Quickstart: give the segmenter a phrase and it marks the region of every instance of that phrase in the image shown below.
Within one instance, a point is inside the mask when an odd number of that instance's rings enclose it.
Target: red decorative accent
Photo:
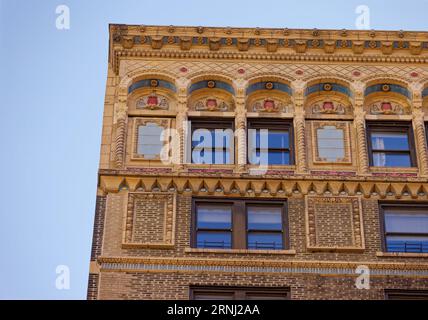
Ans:
[[[409,75],[412,77],[418,77],[419,75],[417,72],[413,72]]]
[[[361,72],[356,70],[356,71],[353,72],[353,76],[358,77],[361,75]]]
[[[384,111],[392,111],[392,106],[390,102],[382,102],[381,105],[381,110]]]
[[[303,75],[304,72],[301,70],[297,70],[295,73],[298,75]]]
[[[239,75],[240,74],[244,74],[245,73],[245,69],[241,69],[243,68],[239,69],[238,70]]]
[[[183,73],[185,73],[189,70],[185,67],[181,67],[183,68],[180,68],[180,71]]]
[[[264,103],[264,109],[267,111],[273,111],[275,108],[275,102],[272,100],[265,100]]]
[[[217,100],[215,99],[207,99],[206,104],[207,108],[209,109],[213,109],[217,108]]]
[[[323,103],[323,108],[324,110],[328,110],[329,111],[334,110],[334,106],[332,102],[327,102],[329,101]]]
[[[156,96],[149,96],[147,100],[147,104],[151,106],[155,105],[153,106],[155,106],[159,104],[158,99],[158,97]]]

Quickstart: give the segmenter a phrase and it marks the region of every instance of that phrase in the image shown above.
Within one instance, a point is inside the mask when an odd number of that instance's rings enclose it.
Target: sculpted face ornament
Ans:
[[[143,97],[138,100],[137,101],[136,106],[138,109],[155,110],[168,110],[169,108],[169,103],[167,98],[163,96],[161,96],[155,93],[151,94],[151,95]]]
[[[252,112],[273,113],[283,112],[288,113],[286,112],[291,112],[290,110],[291,108],[287,105],[281,102],[282,101],[277,101],[271,98],[267,98],[263,100],[259,100],[254,103],[251,109]]]
[[[225,102],[225,101],[212,97],[208,97],[197,102],[195,105],[194,109],[197,111],[209,111],[211,112],[216,111],[223,112],[230,111],[231,109],[230,105]]]
[[[398,104],[394,104],[388,101],[384,101],[382,102],[373,104],[370,109],[371,114],[379,115],[400,115],[404,113],[404,110],[402,106]]]
[[[331,101],[325,101],[321,103],[323,104],[315,104],[312,108],[312,112],[315,114],[345,114],[346,110],[344,106],[341,104],[336,103]]]

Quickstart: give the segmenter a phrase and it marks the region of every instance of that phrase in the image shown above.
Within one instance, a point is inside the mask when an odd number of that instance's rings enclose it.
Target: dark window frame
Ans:
[[[263,129],[284,130],[288,130],[289,134],[289,149],[283,148],[278,149],[276,148],[268,148],[268,153],[270,150],[277,151],[289,151],[289,164],[269,164],[269,166],[286,166],[295,165],[294,127],[292,120],[283,120],[260,118],[262,119],[256,119],[248,118],[247,121],[247,140],[248,142],[249,130],[252,129]],[[247,163],[250,164],[249,158],[247,154]]]
[[[411,290],[391,289],[387,289],[384,291],[385,295],[385,299],[388,300],[428,300],[428,290]]]
[[[193,197],[192,202],[191,240],[190,242],[191,248],[198,248],[197,243],[197,235],[198,231],[197,226],[197,203],[216,204],[222,204],[229,203],[232,207],[232,247],[223,249],[228,250],[240,249],[257,251],[263,249],[248,249],[248,214],[246,208],[250,205],[281,206],[282,212],[282,237],[283,245],[282,249],[264,249],[267,250],[288,250],[290,247],[290,235],[289,231],[290,227],[288,212],[288,203],[286,199],[279,199],[274,201],[268,200],[257,200],[249,198],[206,198]],[[209,248],[199,248],[201,249],[205,249],[209,250]],[[269,233],[272,231],[265,231]]]
[[[248,300],[246,299],[250,294],[259,295],[272,296],[276,295],[276,297],[283,297],[283,300],[291,300],[291,293],[289,287],[237,287],[215,286],[190,286],[189,291],[189,296],[190,300],[195,300],[195,296],[198,294],[206,294],[214,296],[216,295],[221,296],[225,294],[229,294],[233,296],[233,300]]]
[[[220,119],[214,118],[198,118],[192,117],[194,118],[189,118],[191,125],[190,149],[191,150],[190,159],[190,164],[197,164],[193,160],[193,155],[192,157],[193,149],[193,134],[195,130],[200,129],[230,129],[233,131],[235,130],[235,126],[234,119],[230,118]],[[236,138],[234,135],[233,140],[233,157],[234,161],[231,163],[222,164],[213,163],[210,165],[232,165],[236,163],[235,155],[236,151],[235,149],[236,143]],[[223,151],[227,150],[224,147]]]
[[[393,122],[389,121],[367,121],[366,124],[367,146],[368,148],[369,162],[370,166],[374,167],[373,153],[378,152],[382,152],[388,154],[409,154],[410,160],[410,166],[406,168],[413,168],[417,167],[417,163],[415,142],[412,124],[412,122],[404,121],[397,121]],[[406,133],[408,138],[409,150],[373,150],[371,134],[374,132],[381,132],[385,133],[394,132]],[[383,166],[386,168],[400,168],[395,166]]]
[[[419,208],[426,208],[427,212],[428,210],[428,203],[424,202],[420,203],[408,202],[401,202],[399,203],[395,202],[385,201],[379,203],[380,222],[381,240],[382,251],[386,253],[391,251],[387,251],[387,245],[386,240],[387,236],[385,222],[385,207],[396,209],[399,209],[404,207]],[[400,235],[415,235],[413,234],[404,234],[395,233],[393,234]],[[428,236],[428,232],[427,234],[419,234],[417,235]]]

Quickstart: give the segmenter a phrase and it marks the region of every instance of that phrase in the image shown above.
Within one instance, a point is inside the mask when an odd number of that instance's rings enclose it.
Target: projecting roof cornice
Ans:
[[[428,63],[428,32],[410,31],[341,30],[240,28],[193,27],[126,25],[110,25],[110,61],[117,72],[120,58],[133,57],[180,58],[205,59],[237,59],[260,60],[353,62],[374,63]]]

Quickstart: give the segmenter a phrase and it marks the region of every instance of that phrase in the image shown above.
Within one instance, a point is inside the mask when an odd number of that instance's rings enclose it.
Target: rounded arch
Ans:
[[[353,116],[352,107],[352,98],[353,94],[351,88],[351,83],[341,77],[334,77],[328,76],[328,77],[320,75],[321,76],[312,77],[307,81],[304,92],[305,98],[305,112],[307,116],[314,116],[318,117],[333,116],[337,117],[344,116]]]
[[[199,82],[208,81],[218,81],[223,82],[227,84],[233,88],[233,92],[236,92],[237,89],[234,83],[235,79],[225,72],[213,71],[209,72],[205,71],[199,71],[190,74],[186,77],[189,81],[188,91],[190,90],[191,86]]]
[[[268,75],[269,74],[260,74],[248,78],[247,86],[245,90],[246,96],[247,110],[250,112],[254,112],[266,114],[271,113],[291,113],[293,109],[292,103],[293,91],[290,79],[284,77]]]
[[[412,98],[412,94],[410,90],[409,82],[405,79],[399,76],[383,75],[376,75],[367,79],[364,94],[364,107],[367,113],[378,115],[395,115],[410,114],[412,105],[411,102]]]
[[[388,73],[384,73],[380,74],[378,73],[374,75],[369,75],[361,78],[360,81],[366,84],[366,88],[370,85],[383,82],[389,82],[407,87],[409,87],[410,83],[407,78],[397,75],[393,75]]]
[[[235,107],[235,96],[236,88],[234,85],[233,78],[217,72],[200,72],[187,78],[189,82],[187,90],[188,96],[188,108],[190,111],[211,112],[223,112],[234,111]]]
[[[128,89],[131,85],[141,80],[146,79],[158,79],[170,82],[170,83],[175,84],[178,78],[174,73],[162,70],[154,69],[147,70],[143,70],[139,69],[140,70],[135,70],[130,72],[122,78],[120,82],[119,87]]]

